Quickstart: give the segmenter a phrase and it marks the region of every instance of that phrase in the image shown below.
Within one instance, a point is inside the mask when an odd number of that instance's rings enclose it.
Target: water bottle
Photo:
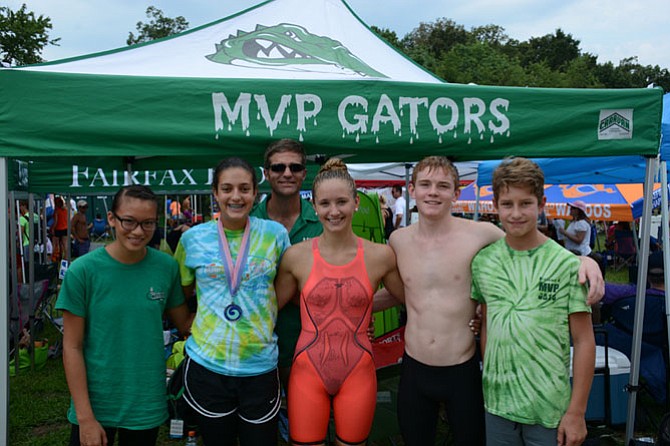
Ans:
[[[186,443],[186,446],[197,446],[197,442],[196,433],[195,431],[190,431],[189,430],[188,435],[185,445]]]

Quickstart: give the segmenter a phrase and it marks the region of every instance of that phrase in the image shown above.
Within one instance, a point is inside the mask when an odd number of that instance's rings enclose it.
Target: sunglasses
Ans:
[[[280,163],[275,164],[270,164],[269,168],[272,172],[281,173],[285,172],[286,168],[288,167],[292,173],[296,173],[301,172],[305,170],[305,166],[301,164],[297,163],[286,164]]]

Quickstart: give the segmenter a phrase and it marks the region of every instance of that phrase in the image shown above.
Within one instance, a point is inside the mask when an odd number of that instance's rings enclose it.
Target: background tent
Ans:
[[[615,184],[626,183],[643,183],[645,172],[645,158],[641,156],[626,156],[620,157],[599,156],[595,157],[551,158],[532,158],[543,171],[545,178],[545,184],[600,184],[611,183]],[[494,161],[484,161],[478,165],[477,174],[477,181],[480,186],[492,184],[492,173],[500,163],[500,159]]]
[[[551,218],[570,219],[569,203],[576,200],[581,200],[585,202],[587,207],[587,215],[591,220],[604,221],[633,221],[632,203],[643,196],[643,188],[641,184],[569,184],[565,185],[545,185],[545,195],[547,199],[545,210],[547,217]],[[462,189],[459,199],[453,207],[453,212],[474,213],[477,208],[476,185],[472,184]],[[480,186],[479,191],[479,203],[478,214],[493,214],[497,213],[493,205],[493,192],[491,186]]]
[[[662,93],[660,89],[599,90],[523,88],[444,84],[380,40],[340,0],[273,0],[230,17],[166,39],[112,51],[18,69],[0,69],[0,175],[7,178],[7,158],[71,163],[71,158],[90,167],[97,162],[116,169],[137,171],[153,169],[211,167],[213,160],[239,154],[258,166],[268,142],[285,137],[303,141],[315,160],[337,155],[349,162],[385,162],[414,161],[428,155],[449,155],[460,161],[501,158],[513,154],[530,157],[547,156],[654,155],[658,152]],[[0,332],[0,400],[7,401],[7,331]],[[0,442],[6,439],[6,406],[0,406]],[[0,280],[0,300],[7,303],[7,273]],[[0,182],[0,199],[7,203],[7,182]],[[9,252],[8,238],[0,238],[0,251]],[[7,320],[7,305],[0,305],[0,320]],[[7,220],[0,220],[0,233],[8,234]]]
[[[10,163],[10,189],[30,191],[37,193],[53,193],[77,195],[114,194],[121,185],[133,182],[144,184],[151,187],[156,193],[197,192],[209,192],[214,165],[219,159],[210,160],[212,165],[204,168],[197,168],[177,163],[165,168],[138,170],[134,169],[130,171],[109,165],[109,161],[102,157],[99,163],[91,165],[83,165],[76,159],[69,159],[54,163],[39,159],[24,161],[14,158]],[[396,184],[405,185],[405,175],[413,163],[346,163],[349,171],[359,187],[386,187]],[[456,162],[463,183],[471,181],[476,177],[478,162]],[[311,189],[311,183],[320,166],[310,162],[307,167],[307,177],[303,185],[303,189]],[[258,166],[259,188],[261,192],[269,192],[269,186],[264,178],[262,168]]]

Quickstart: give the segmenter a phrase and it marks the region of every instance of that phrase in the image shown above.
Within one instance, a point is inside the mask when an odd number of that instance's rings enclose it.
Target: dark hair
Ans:
[[[158,201],[156,196],[152,190],[148,186],[133,184],[135,185],[124,186],[119,189],[113,198],[111,210],[112,212],[116,212],[120,206],[122,200],[126,197],[134,198],[142,200],[151,201],[158,207]]]
[[[267,148],[264,154],[264,168],[269,168],[270,164],[270,158],[277,153],[289,152],[298,154],[301,158],[301,162],[304,166],[306,163],[306,154],[303,145],[299,142],[292,139],[284,138],[270,144]]]
[[[392,186],[392,191],[403,193],[402,192],[403,189],[401,185],[397,185],[397,184]]]
[[[230,157],[223,160],[219,163],[215,169],[213,177],[212,188],[215,192],[216,191],[221,173],[226,170],[232,168],[241,168],[247,171],[252,177],[253,188],[255,192],[257,189],[257,179],[256,172],[254,168],[250,163],[243,159],[238,157]]]
[[[357,196],[357,190],[355,182],[349,173],[346,165],[340,158],[331,158],[321,167],[313,182],[312,190],[313,198],[316,199],[316,191],[323,181],[331,179],[338,179],[347,182],[354,198]]]

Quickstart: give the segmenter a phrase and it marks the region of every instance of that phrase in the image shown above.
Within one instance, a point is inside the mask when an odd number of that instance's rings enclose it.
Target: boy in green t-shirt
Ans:
[[[577,282],[578,258],[537,230],[537,218],[544,208],[544,175],[535,162],[522,158],[504,160],[493,174],[494,203],[506,234],[504,238],[481,250],[472,261],[472,298],[482,303],[481,345],[483,356],[483,386],[486,414],[486,445],[580,445],[588,434],[584,417],[594,370],[595,345],[589,307],[585,303],[585,288]],[[570,390],[570,337],[574,344],[573,386]]]

